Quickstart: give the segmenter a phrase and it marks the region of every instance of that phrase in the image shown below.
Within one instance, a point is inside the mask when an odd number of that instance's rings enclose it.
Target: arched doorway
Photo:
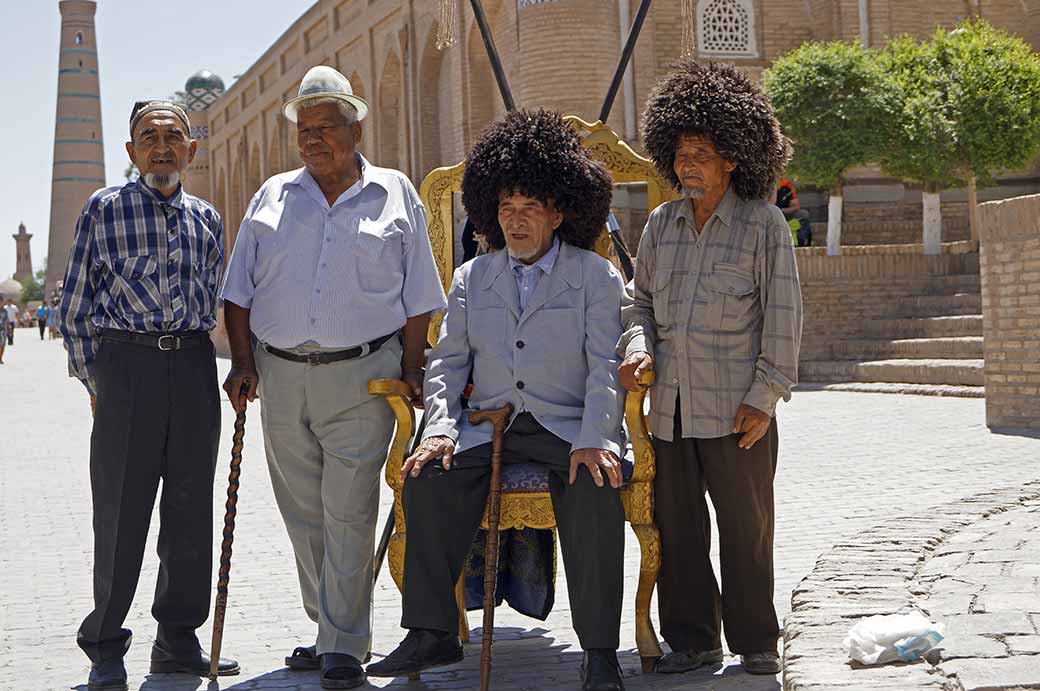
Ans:
[[[378,127],[379,159],[375,162],[377,165],[404,170],[406,166],[402,164],[401,155],[404,150],[402,143],[404,137],[402,112],[403,108],[403,83],[401,61],[392,51],[387,58],[379,83],[378,95],[379,99]]]

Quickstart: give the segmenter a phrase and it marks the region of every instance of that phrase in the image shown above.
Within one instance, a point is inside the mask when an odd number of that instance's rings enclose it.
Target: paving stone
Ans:
[[[1009,654],[1006,646],[998,640],[988,637],[959,633],[954,633],[948,635],[938,646],[941,650],[942,660],[950,660],[958,658],[978,658],[1005,657]]]
[[[996,691],[1005,689],[1040,688],[1040,664],[1035,656],[1020,656],[1014,657],[991,659],[966,659],[943,662],[941,669],[948,676],[954,676],[961,685],[964,691]]]
[[[979,635],[983,634],[996,635],[1027,634],[1035,633],[1032,622],[1026,614],[1016,611],[999,611],[991,613],[967,614],[958,614],[947,616],[944,620],[950,632],[964,633]]]
[[[1040,613],[1040,593],[1034,591],[1028,592],[1012,593],[998,592],[990,593],[987,588],[978,598],[973,611],[981,612],[1018,611],[1026,613]]]
[[[1014,654],[1040,654],[1040,636],[1036,635],[1017,635],[1005,637],[1005,641],[1011,649]],[[1037,663],[1040,664],[1040,659]]]

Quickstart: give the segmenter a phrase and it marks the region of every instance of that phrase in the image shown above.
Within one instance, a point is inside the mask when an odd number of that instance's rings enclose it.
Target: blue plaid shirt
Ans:
[[[69,374],[81,380],[92,395],[96,391],[90,369],[98,348],[96,329],[105,328],[139,332],[176,332],[210,330],[215,326],[216,293],[223,259],[223,226],[218,212],[208,203],[179,189],[169,200],[139,181],[95,191],[80,216],[65,276],[59,322],[69,356]]]

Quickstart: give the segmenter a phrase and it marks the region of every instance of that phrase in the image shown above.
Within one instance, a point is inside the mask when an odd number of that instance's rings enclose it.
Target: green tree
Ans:
[[[31,276],[21,281],[23,289],[22,294],[22,304],[32,301],[38,301],[43,300],[44,294],[44,285],[38,280],[36,276]]]
[[[1040,59],[1023,40],[997,29],[984,20],[967,20],[951,33],[939,28],[927,43],[904,37],[890,42],[879,61],[901,103],[891,126],[886,128],[888,142],[879,161],[886,174],[923,185],[924,241],[926,254],[941,252],[941,210],[938,193],[944,188],[968,183],[974,191],[975,178],[988,183],[996,172],[1025,166],[1040,149]]]
[[[889,120],[898,106],[873,53],[855,44],[840,42],[808,42],[777,59],[764,76],[764,84],[785,132],[794,142],[794,156],[788,168],[790,177],[830,190],[828,225],[828,252],[839,254],[844,177],[848,169],[876,160],[884,141],[884,128],[878,125]]]

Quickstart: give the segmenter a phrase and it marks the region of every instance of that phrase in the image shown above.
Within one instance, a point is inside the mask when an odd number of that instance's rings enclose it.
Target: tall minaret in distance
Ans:
[[[105,173],[98,68],[98,58],[94,19],[96,4],[93,0],[62,0],[58,3],[62,19],[61,28],[50,221],[45,291],[46,296],[63,277],[73,240],[77,219],[86,201],[95,190],[105,186]]]

